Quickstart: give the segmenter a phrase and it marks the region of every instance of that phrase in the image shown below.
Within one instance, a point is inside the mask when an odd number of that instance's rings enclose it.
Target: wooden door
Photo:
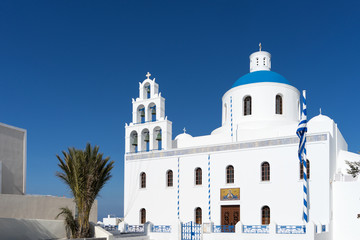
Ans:
[[[226,206],[221,206],[221,218],[222,232],[231,232],[235,231],[235,226],[238,221],[240,221],[240,206],[238,205],[228,205]],[[232,226],[234,226],[233,227],[229,227]]]

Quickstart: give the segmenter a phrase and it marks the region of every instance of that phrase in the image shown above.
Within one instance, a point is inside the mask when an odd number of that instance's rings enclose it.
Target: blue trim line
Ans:
[[[180,163],[179,159],[181,158],[178,158],[178,167],[177,172],[178,170],[177,179],[177,215],[178,219],[180,219],[179,204],[179,181],[180,171],[179,166],[180,168]]]

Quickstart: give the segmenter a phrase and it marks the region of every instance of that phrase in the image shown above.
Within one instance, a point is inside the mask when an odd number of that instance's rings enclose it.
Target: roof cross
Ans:
[[[151,75],[148,71],[146,75],[146,76],[148,80]]]
[[[185,134],[186,132],[186,130],[185,126],[183,130],[184,132]]]
[[[263,50],[262,49],[262,46],[260,42],[259,44],[259,51]]]

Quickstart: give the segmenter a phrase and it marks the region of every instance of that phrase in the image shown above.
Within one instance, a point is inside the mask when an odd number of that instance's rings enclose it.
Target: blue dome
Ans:
[[[272,82],[288,84],[290,85],[289,81],[279,74],[275,72],[269,71],[256,71],[247,74],[241,77],[233,84],[232,88],[243,85],[247,84],[265,82]]]

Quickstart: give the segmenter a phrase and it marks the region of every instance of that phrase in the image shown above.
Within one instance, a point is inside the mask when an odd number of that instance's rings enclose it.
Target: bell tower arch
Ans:
[[[125,125],[125,134],[126,154],[133,154],[142,152],[146,152],[166,150],[171,148],[172,134],[172,122],[168,120],[165,114],[165,100],[159,91],[159,85],[156,83],[155,78],[150,78],[151,74],[148,72],[144,81],[139,83],[139,97],[135,99],[132,99],[133,112],[132,113],[132,122]]]

